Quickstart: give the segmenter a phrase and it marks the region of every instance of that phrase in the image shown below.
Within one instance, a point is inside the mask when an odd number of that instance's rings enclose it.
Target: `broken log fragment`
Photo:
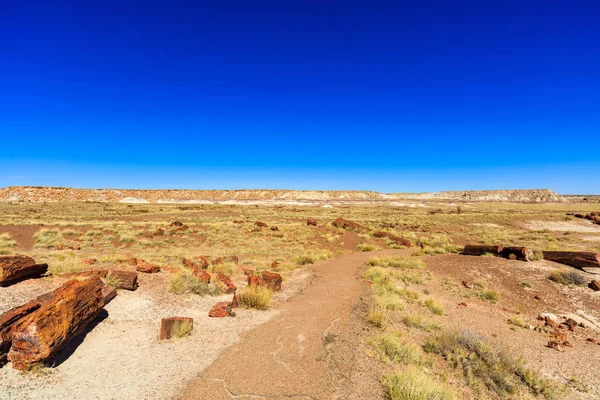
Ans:
[[[503,247],[500,252],[500,256],[504,258],[510,259],[514,259],[524,261],[531,261],[534,255],[533,250],[526,247],[518,246],[511,246],[509,247]]]
[[[558,251],[543,251],[543,258],[546,260],[551,261],[571,266],[575,268],[583,270],[585,268],[589,268],[596,269],[600,268],[600,254],[591,252],[580,252]]]
[[[133,291],[137,289],[138,285],[137,278],[138,280],[138,276],[137,272],[116,270],[112,270],[107,273],[107,278],[116,280],[115,287],[119,289],[123,289]]]
[[[23,318],[30,314],[42,305],[36,301],[32,301],[20,306],[12,309],[0,315],[0,367],[1,367],[8,362],[8,353],[12,344],[12,338],[13,336],[11,330],[12,326],[19,322]]]
[[[48,269],[48,264],[36,264],[33,258],[26,256],[16,255],[18,256],[0,256],[0,285],[14,283],[18,281],[30,278],[38,277],[46,273]]]
[[[102,304],[103,308],[105,306],[117,296],[117,292],[115,288],[111,286],[105,285],[102,290],[103,306]]]
[[[84,331],[90,322],[98,316],[104,304],[103,290],[104,285],[99,277],[82,280],[70,280],[54,291],[42,297],[45,301],[39,308],[15,324],[12,329],[12,344],[8,357],[16,370],[29,370],[34,367],[49,361],[72,339]]]
[[[492,254],[495,256],[499,256],[503,249],[503,246],[495,245],[466,245],[460,255],[477,256],[481,256],[487,254]]]

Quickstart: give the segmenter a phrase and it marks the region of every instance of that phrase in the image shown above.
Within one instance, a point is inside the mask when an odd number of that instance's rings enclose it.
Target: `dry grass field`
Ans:
[[[243,339],[248,332],[273,318],[319,277],[320,269],[351,254],[366,253],[366,260],[349,272],[359,282],[359,301],[349,305],[351,323],[330,348],[333,391],[327,398],[356,399],[501,399],[505,398],[588,399],[600,398],[600,346],[588,339],[600,341],[600,294],[584,286],[595,276],[544,260],[529,262],[457,255],[465,244],[494,244],[526,246],[536,250],[568,250],[600,252],[600,226],[566,214],[599,211],[596,204],[570,203],[525,204],[494,202],[427,202],[417,208],[383,203],[332,206],[143,204],[77,202],[73,203],[14,204],[0,203],[0,255],[24,254],[50,266],[48,276],[0,288],[0,314],[60,285],[72,274],[99,269],[135,270],[125,261],[133,257],[161,267],[160,274],[141,274],[136,292],[119,291],[117,298],[106,307],[107,314],[54,365],[27,373],[16,372],[8,365],[0,369],[1,398],[176,398],[194,378],[215,361],[224,350]],[[216,284],[201,285],[189,278],[181,260],[207,256],[209,274],[226,273],[244,295],[246,307],[238,309],[236,318],[208,318],[207,313],[213,303],[231,299]],[[566,333],[571,346],[558,351],[546,346],[552,339],[551,330],[535,317],[544,312],[579,318],[583,324]],[[245,291],[245,269],[277,272],[283,276],[283,290],[274,294]],[[159,319],[177,314],[195,317],[192,334],[165,342],[158,341]],[[416,245],[405,249],[389,238],[372,235],[379,230],[409,240]],[[332,226],[331,222],[341,217],[363,226],[355,229]],[[307,218],[317,219],[317,226],[307,226]],[[388,250],[399,250],[392,256],[386,255]],[[219,257],[225,262],[212,264]]]

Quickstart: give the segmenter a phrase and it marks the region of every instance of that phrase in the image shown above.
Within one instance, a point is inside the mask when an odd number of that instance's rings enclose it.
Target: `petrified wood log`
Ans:
[[[558,251],[544,251],[543,253],[544,259],[571,266],[580,269],[589,268],[593,268],[595,269],[600,268],[600,254],[591,252],[580,252]]]
[[[47,272],[48,266],[47,264],[36,264],[34,258],[18,255],[20,256],[0,256],[0,284],[9,283],[27,278],[38,277]]]
[[[499,257],[503,249],[503,246],[489,245],[466,245],[461,254],[463,255],[476,256],[481,256],[485,254],[492,254]]]
[[[108,272],[107,277],[115,278],[116,282],[116,288],[123,289],[133,291],[137,289],[138,285],[137,278],[138,280],[138,275],[136,272],[130,271],[112,270]]]
[[[503,247],[500,252],[500,256],[504,258],[510,259],[514,259],[524,261],[530,261],[533,257],[533,251],[527,247],[515,246],[509,247]]]
[[[373,236],[377,238],[387,238],[389,239],[399,246],[412,247],[412,242],[409,240],[392,234],[388,232],[383,231],[379,231],[374,233],[373,232]]]
[[[369,230],[369,228],[363,226],[353,221],[347,220],[341,217],[336,219],[336,220],[332,222],[332,225],[336,227],[340,227],[347,230],[360,231],[366,230],[365,231]]]
[[[70,280],[54,291],[40,298],[43,299],[41,307],[25,317],[12,327],[12,345],[8,357],[15,369],[28,370],[40,364],[48,361],[73,338],[83,331],[90,322],[98,316],[104,304],[103,290],[104,285],[99,277],[82,280]]]
[[[21,306],[12,309],[0,315],[0,367],[8,362],[8,353],[12,344],[12,339],[13,335],[11,331],[12,326],[19,322],[19,321],[39,308],[42,305],[37,301],[32,301]]]
[[[111,286],[105,285],[102,290],[103,306],[104,307],[105,306],[117,296],[117,292],[115,288]]]
[[[281,289],[282,282],[282,278],[280,274],[265,271],[261,274],[261,278],[266,282],[266,286],[270,288],[274,291],[280,291]]]

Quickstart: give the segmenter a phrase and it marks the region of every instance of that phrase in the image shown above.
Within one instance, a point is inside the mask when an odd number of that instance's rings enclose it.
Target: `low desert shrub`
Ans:
[[[189,320],[186,320],[182,321],[175,321],[177,322],[173,325],[172,332],[172,336],[175,338],[181,338],[190,335],[193,329],[193,322]]]
[[[455,393],[449,388],[430,377],[421,369],[417,367],[408,367],[407,369],[391,373],[384,376],[383,381],[387,396],[391,400],[453,400],[457,399]]]
[[[415,269],[421,269],[425,268],[425,264],[422,260],[417,258],[395,257],[374,257],[369,260],[369,265],[374,266],[379,266],[383,267]]]
[[[501,297],[499,293],[495,291],[488,290],[479,294],[479,297],[483,300],[489,301],[490,302],[494,304],[498,302],[500,298]]]
[[[362,243],[357,246],[357,247],[361,252],[365,252],[377,250],[378,248],[378,247],[372,244]]]
[[[313,264],[315,263],[315,258],[309,255],[304,255],[299,257],[295,260],[298,265],[302,265]]]
[[[189,272],[185,271],[174,276],[171,281],[171,292],[180,295],[189,293],[202,296],[211,295],[218,295],[222,293],[222,289],[220,285],[212,284],[208,284],[203,280],[196,277]]]
[[[262,310],[269,308],[273,294],[273,292],[271,289],[257,285],[246,287],[243,292],[239,296],[239,303],[240,307],[247,308]]]
[[[441,329],[441,327],[435,323],[431,323],[425,320],[419,315],[407,315],[403,317],[402,322],[409,328],[414,328],[428,332]]]
[[[567,285],[586,286],[588,282],[584,276],[574,271],[568,271],[554,270],[548,278],[552,281],[560,284]]]
[[[60,244],[64,241],[64,238],[59,230],[55,229],[42,229],[37,232],[33,235],[34,243],[34,247],[43,247],[54,246]]]
[[[395,333],[378,335],[370,340],[370,344],[376,349],[382,361],[402,364],[419,365],[427,364],[422,356],[419,348],[415,345],[403,343],[400,332]]]
[[[387,322],[387,318],[385,314],[382,310],[373,310],[368,314],[367,318],[367,322],[371,325],[378,328],[382,329],[386,327]]]
[[[430,298],[425,300],[425,306],[433,313],[437,315],[444,315],[444,309],[442,305],[437,301],[433,299]]]

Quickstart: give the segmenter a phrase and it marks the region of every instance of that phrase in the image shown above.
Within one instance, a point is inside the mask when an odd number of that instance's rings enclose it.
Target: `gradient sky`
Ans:
[[[52,185],[73,187],[364,189],[390,192],[548,187],[563,193],[600,193],[600,4],[596,1],[286,1],[18,1],[0,0],[0,185]]]

